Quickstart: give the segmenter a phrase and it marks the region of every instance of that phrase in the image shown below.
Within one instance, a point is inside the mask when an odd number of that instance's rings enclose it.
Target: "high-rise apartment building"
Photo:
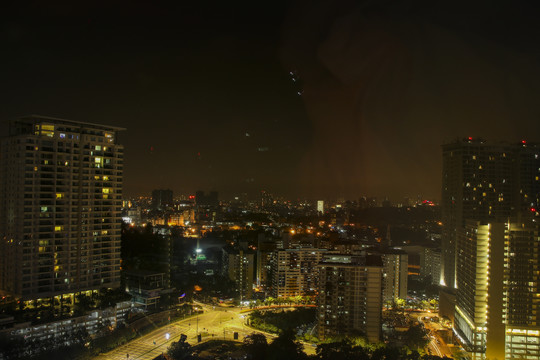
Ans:
[[[537,225],[529,225],[522,223],[489,223],[477,221],[468,221],[460,234],[459,240],[458,273],[454,331],[464,348],[470,353],[472,360],[502,359],[540,359],[540,315],[538,311],[540,307],[540,239]]]
[[[123,159],[123,147],[118,142],[117,133],[123,129],[118,127],[38,116],[28,116],[10,122],[9,136],[2,139],[0,151],[0,290],[11,295],[24,299],[34,299],[62,295],[120,285],[120,253]]]
[[[451,288],[456,288],[457,239],[467,220],[492,221],[505,221],[509,218],[526,215],[532,209],[538,209],[540,193],[540,146],[523,141],[518,144],[501,143],[491,144],[479,139],[469,138],[443,145],[442,214],[443,227],[441,260],[442,264],[440,283]]]
[[[324,256],[323,260],[319,265],[318,330],[318,335],[320,339],[341,335],[348,335],[360,332],[364,333],[370,342],[379,342],[381,334],[382,302],[382,273],[383,269],[380,257],[376,256],[365,256],[329,254]]]
[[[236,289],[241,300],[251,299],[253,295],[254,279],[254,269],[255,252],[252,250],[242,246],[238,247],[225,246],[222,250],[222,274],[236,283]]]
[[[273,258],[273,253],[276,249],[276,245],[275,241],[271,241],[266,239],[265,234],[261,233],[258,236],[258,243],[256,253],[256,284],[259,289],[267,289],[271,287],[271,278],[270,278],[272,258]]]
[[[438,285],[440,280],[441,262],[441,253],[440,248],[436,248],[426,247],[424,250],[424,266],[420,268],[420,274],[423,280],[429,279],[431,284]]]
[[[397,303],[398,299],[407,299],[408,275],[408,255],[406,252],[398,250],[385,250],[381,256],[383,264],[383,301],[386,303]]]
[[[327,251],[326,249],[308,248],[298,248],[296,249],[283,249],[274,251],[271,264],[272,282],[272,296],[276,297],[306,296],[314,295],[318,289],[318,265],[324,255]]]

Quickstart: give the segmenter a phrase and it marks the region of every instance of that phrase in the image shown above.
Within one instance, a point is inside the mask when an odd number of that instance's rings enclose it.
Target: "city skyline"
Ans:
[[[168,8],[164,6],[121,3],[103,8],[88,4],[70,5],[62,3],[13,8],[3,17],[0,37],[9,56],[2,59],[4,86],[0,116],[3,122],[30,114],[110,124],[127,128],[120,140],[126,145],[125,195],[149,195],[153,189],[170,188],[177,194],[216,190],[225,199],[244,192],[256,194],[263,190],[288,197],[357,199],[360,195],[387,197],[396,202],[406,197],[441,199],[441,145],[468,136],[512,142],[538,140],[540,107],[535,102],[540,77],[535,46],[539,33],[527,8],[479,3],[462,10],[465,3],[457,1],[445,8],[435,4],[355,4],[344,1],[336,4],[322,4],[309,8],[302,3],[277,2],[264,10],[257,7],[185,5]]]

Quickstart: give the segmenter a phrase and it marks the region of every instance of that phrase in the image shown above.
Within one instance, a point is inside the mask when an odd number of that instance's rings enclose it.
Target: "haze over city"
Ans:
[[[242,193],[255,194],[263,190],[292,198],[358,197],[362,195],[387,196],[397,201],[405,197],[441,198],[441,144],[472,135],[496,141],[535,140],[540,129],[538,45],[539,32],[533,10],[523,3],[453,1],[443,5],[427,1],[369,2],[340,1],[319,3],[279,1],[266,4],[176,4],[116,2],[32,2],[3,11],[0,38],[5,55],[1,57],[2,101],[0,117],[3,121],[31,114],[116,125],[128,129],[119,136],[126,149],[124,192],[128,195],[147,195],[155,188],[172,188],[176,194],[192,194],[198,189],[217,190],[224,199]]]

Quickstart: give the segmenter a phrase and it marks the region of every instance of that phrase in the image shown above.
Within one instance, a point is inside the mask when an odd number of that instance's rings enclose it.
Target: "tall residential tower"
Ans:
[[[107,287],[116,287],[120,285],[120,253],[123,159],[123,147],[118,143],[117,134],[122,128],[40,116],[30,116],[11,121],[9,129],[9,136],[2,139],[0,150],[0,291],[24,300],[65,295]]]
[[[326,339],[330,337],[349,335],[362,332],[370,342],[379,342],[381,337],[382,301],[382,282],[383,268],[380,256],[364,256],[341,254],[329,254],[324,256],[322,262],[318,264],[319,270],[318,325],[318,335],[320,339]]]
[[[540,147],[523,141],[516,144],[502,143],[490,144],[480,139],[466,138],[443,146],[442,207],[442,219],[443,223],[441,284],[451,288],[456,288],[457,239],[467,220],[490,221],[506,221],[510,218],[531,216],[531,209],[538,209],[540,193]]]

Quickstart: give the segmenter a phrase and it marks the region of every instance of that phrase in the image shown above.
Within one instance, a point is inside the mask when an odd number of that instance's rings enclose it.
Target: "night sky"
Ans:
[[[0,118],[4,122],[22,115],[35,114],[127,127],[120,140],[125,146],[124,194],[128,195],[149,195],[154,188],[172,188],[176,195],[191,194],[198,190],[218,190],[223,200],[244,192],[253,197],[262,190],[292,198],[357,198],[362,195],[385,197],[397,202],[404,197],[440,199],[441,144],[470,135],[494,141],[540,140],[540,30],[535,9],[528,8],[525,1],[479,1],[418,1],[331,1],[197,2],[193,4],[132,1],[32,1],[1,12],[0,43]]]

